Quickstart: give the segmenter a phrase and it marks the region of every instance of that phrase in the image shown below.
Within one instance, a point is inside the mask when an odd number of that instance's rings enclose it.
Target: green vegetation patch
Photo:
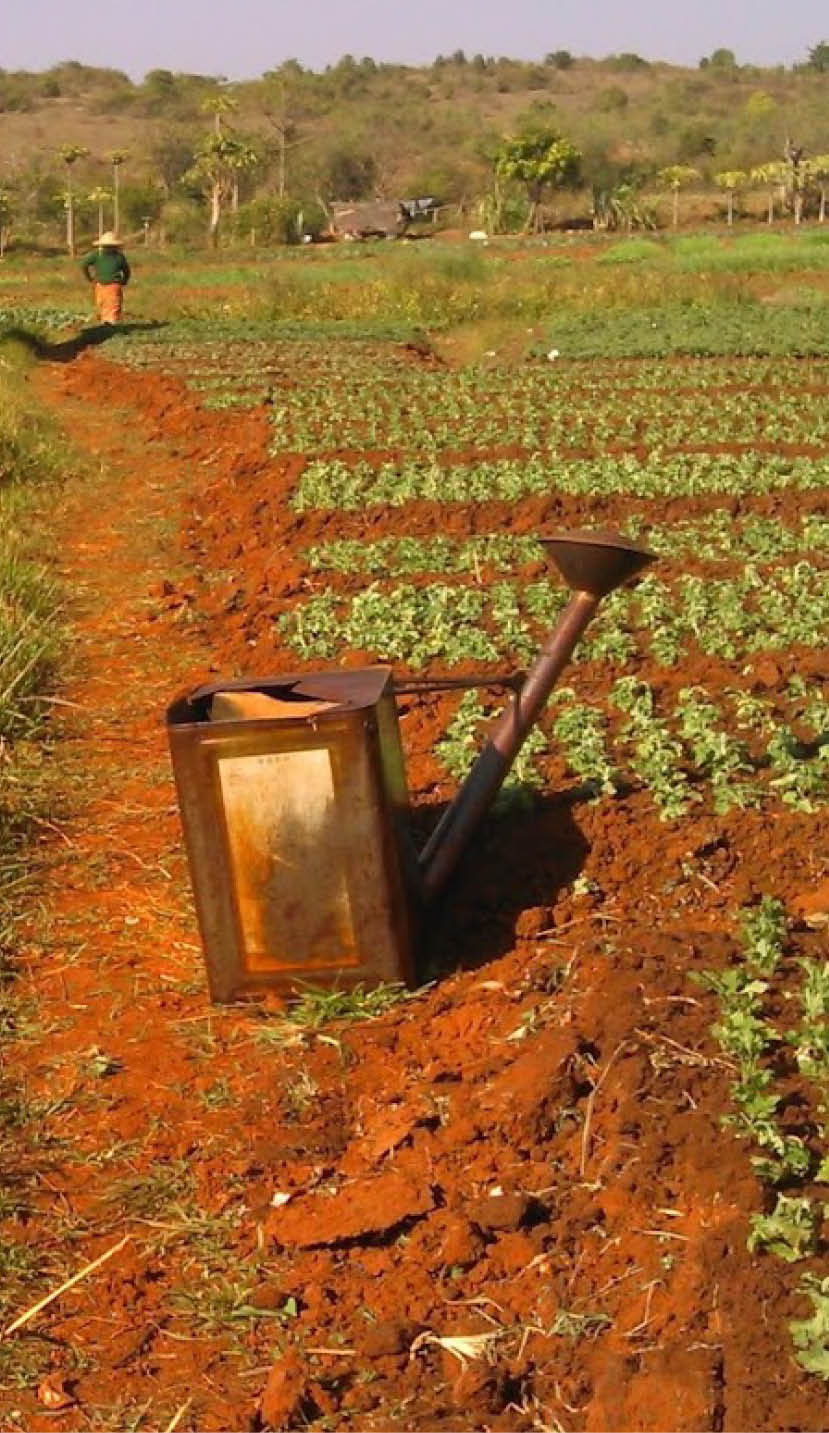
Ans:
[[[751,299],[713,303],[697,302],[673,302],[650,308],[560,314],[549,331],[549,340],[564,358],[699,356],[745,355],[818,356],[829,355],[829,302],[818,292],[800,295],[798,304],[774,305]]]
[[[766,895],[757,906],[740,911],[741,950],[726,969],[703,971],[696,979],[719,998],[719,1015],[711,1031],[736,1070],[731,1091],[734,1111],[722,1117],[722,1123],[750,1146],[753,1165],[764,1190],[764,1208],[750,1217],[747,1248],[759,1257],[774,1257],[795,1266],[819,1251],[829,1192],[829,974],[824,961],[794,956],[782,902]],[[789,1324],[797,1362],[808,1372],[829,1380],[829,1282],[808,1271],[801,1276],[798,1291],[812,1306],[811,1316]],[[785,1117],[786,1106],[796,1111],[796,1120]]]
[[[0,787],[0,1041],[24,1040],[35,1015],[20,998],[12,977],[16,929],[30,881],[26,846],[36,818],[43,813],[37,778],[38,740],[44,734],[44,694],[49,686],[60,647],[58,590],[36,553],[37,514],[44,481],[55,480],[65,460],[52,431],[27,394],[25,382],[26,348],[14,342],[0,342],[0,768],[3,777]],[[26,1203],[26,1182],[14,1153],[41,1125],[37,1111],[30,1108],[6,1075],[0,1081],[0,1218],[12,1218]],[[0,1238],[0,1317],[2,1321],[24,1302],[38,1266],[13,1232]],[[33,1376],[43,1365],[49,1350],[30,1344],[0,1356],[0,1386],[13,1386]]]

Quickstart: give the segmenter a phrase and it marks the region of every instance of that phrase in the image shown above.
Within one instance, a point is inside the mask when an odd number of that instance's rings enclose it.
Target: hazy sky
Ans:
[[[0,34],[0,67],[39,70],[66,58],[122,69],[136,78],[155,67],[240,78],[255,76],[292,56],[317,69],[347,53],[384,60],[420,63],[454,50],[537,59],[559,47],[596,58],[618,50],[634,50],[643,56],[693,64],[716,47],[732,48],[740,62],[767,64],[801,61],[814,43],[829,38],[829,14],[824,0],[686,0],[684,4],[653,0],[585,0],[564,4],[549,0],[131,0],[109,5],[71,3],[67,0],[0,0],[5,13]]]

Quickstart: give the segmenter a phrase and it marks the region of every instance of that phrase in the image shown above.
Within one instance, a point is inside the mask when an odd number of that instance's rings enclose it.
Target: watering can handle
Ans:
[[[421,693],[492,688],[507,688],[517,691],[522,686],[525,676],[524,672],[513,672],[478,678],[410,678],[402,681],[394,680],[394,696]]]

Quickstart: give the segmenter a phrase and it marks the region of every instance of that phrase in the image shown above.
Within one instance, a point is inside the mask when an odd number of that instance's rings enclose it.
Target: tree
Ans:
[[[780,193],[782,205],[785,201],[786,188],[788,173],[787,166],[781,161],[771,161],[751,169],[749,177],[752,183],[768,188],[768,203],[767,222],[772,225],[774,217],[775,192]]]
[[[727,222],[729,226],[733,226],[734,206],[735,194],[745,185],[747,178],[745,172],[738,170],[720,172],[714,176],[715,184],[726,192],[727,202]]]
[[[811,173],[819,191],[819,199],[818,222],[824,224],[826,215],[826,196],[829,185],[829,154],[816,155],[810,162]]]
[[[129,157],[128,151],[115,150],[108,157],[113,169],[113,225],[116,235],[120,229],[120,169]]]
[[[237,102],[231,95],[219,94],[203,101],[202,110],[213,115],[213,129],[196,148],[194,165],[183,177],[184,182],[189,182],[202,191],[210,204],[209,241],[214,248],[217,244],[223,205],[227,199],[232,199],[234,210],[238,207],[238,181],[241,173],[254,167],[259,161],[258,151],[250,141],[232,132],[226,125],[227,115],[237,110]]]
[[[829,73],[829,41],[822,40],[809,50],[807,63],[808,67],[822,74]]]
[[[682,129],[678,136],[675,152],[677,161],[682,162],[690,161],[703,156],[710,156],[715,153],[717,146],[716,134],[711,132],[714,127],[704,120],[693,120]]]
[[[650,63],[637,53],[633,52],[622,52],[608,56],[604,62],[609,68],[621,71],[636,71],[650,68]]]
[[[550,129],[539,129],[504,138],[495,156],[495,172],[499,179],[516,181],[526,189],[529,205],[526,228],[538,228],[540,207],[545,190],[550,188],[561,189],[575,184],[580,173],[581,152],[567,139]]]
[[[804,155],[804,146],[795,144],[790,137],[787,137],[784,152],[784,158],[789,167],[789,186],[794,216],[795,224],[799,225],[801,221],[804,192],[804,175],[802,167],[802,162]]]
[[[726,48],[717,48],[710,56],[708,60],[708,66],[714,69],[728,71],[738,68],[735,54],[733,50]]]
[[[12,195],[8,189],[0,188],[0,260],[4,257],[7,240],[8,230],[13,217],[13,206]]]
[[[376,158],[369,152],[350,147],[338,146],[327,156],[322,181],[322,189],[326,198],[345,201],[358,200],[372,195],[375,190],[378,170]]]
[[[296,62],[289,61],[276,70],[267,72],[264,77],[266,87],[263,108],[264,113],[277,138],[277,191],[280,198],[284,198],[287,188],[287,168],[289,152],[308,140],[300,131],[300,124],[304,111],[300,89],[303,72]]]
[[[98,230],[98,238],[103,233],[105,227],[103,213],[104,206],[112,197],[110,191],[104,187],[98,186],[91,191],[87,197],[90,203],[97,206]],[[114,228],[117,234],[117,223]]]
[[[83,146],[71,145],[65,145],[59,152],[66,167],[66,193],[65,198],[66,220],[66,239],[68,251],[71,257],[75,257],[75,207],[72,177],[72,169],[77,160],[88,155],[89,150]]]
[[[657,176],[660,183],[672,191],[672,223],[674,228],[678,228],[679,216],[679,197],[680,189],[700,180],[701,176],[698,170],[690,166],[678,165],[673,165],[662,169]]]
[[[567,70],[573,65],[574,61],[572,54],[567,50],[561,49],[556,51],[548,53],[545,57],[544,62],[547,65],[559,70]]]
[[[184,130],[174,129],[167,129],[158,134],[154,139],[150,148],[150,159],[168,195],[191,167],[194,161],[192,140]]]
[[[208,235],[211,246],[217,247],[223,204],[229,199],[238,202],[238,180],[241,173],[254,167],[259,157],[257,152],[247,141],[227,132],[209,134],[197,148],[195,164],[184,178],[200,188],[209,202],[210,212]]]

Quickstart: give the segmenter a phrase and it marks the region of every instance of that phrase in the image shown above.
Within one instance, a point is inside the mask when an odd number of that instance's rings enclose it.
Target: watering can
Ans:
[[[211,997],[218,1002],[260,997],[269,990],[287,992],[304,983],[350,988],[392,981],[414,982],[416,958],[429,909],[441,898],[601,599],[656,560],[653,554],[614,531],[572,531],[538,539],[572,591],[571,598],[524,679],[510,679],[513,694],[456,795],[419,853],[414,845],[396,696],[417,684],[397,683],[388,665],[210,684],[179,696],[167,710],[167,728]],[[447,679],[419,684],[421,689],[481,684]]]

